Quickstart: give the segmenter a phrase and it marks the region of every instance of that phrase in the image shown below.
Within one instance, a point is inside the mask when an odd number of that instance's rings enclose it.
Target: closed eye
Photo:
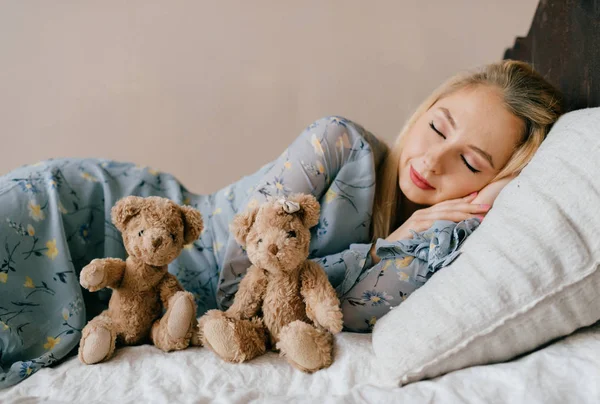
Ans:
[[[461,158],[463,162],[470,171],[474,173],[478,173],[481,171],[474,168],[474,167],[470,165],[463,155],[461,155]],[[434,131],[440,136],[446,140],[446,136],[436,128],[432,120],[429,124],[429,125],[433,131]]]
[[[480,171],[471,166],[467,161],[463,155],[461,155],[461,158],[469,170],[475,173],[479,173]]]
[[[287,237],[290,238],[295,238],[297,236],[296,232],[292,230],[287,233]]]
[[[434,131],[440,136],[445,139],[446,139],[446,136],[441,132],[437,129],[433,123],[433,121],[432,120],[429,124],[429,125],[433,131]]]

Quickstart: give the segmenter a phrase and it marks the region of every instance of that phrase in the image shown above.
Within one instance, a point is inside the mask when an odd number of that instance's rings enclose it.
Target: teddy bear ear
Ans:
[[[144,202],[144,198],[136,196],[129,196],[118,200],[111,210],[112,221],[119,231],[123,232],[126,228],[128,221],[139,213],[142,207]]]
[[[181,206],[182,217],[184,224],[184,243],[188,244],[198,239],[204,227],[202,217],[198,210],[190,206]]]
[[[249,208],[246,212],[242,213],[236,215],[230,225],[230,229],[236,240],[241,246],[246,247],[246,239],[255,221],[259,208],[255,207],[253,208]]]
[[[289,199],[299,204],[300,206],[300,212],[303,224],[309,228],[311,228],[318,224],[320,215],[320,205],[316,198],[312,195],[308,194],[297,194],[290,197]]]

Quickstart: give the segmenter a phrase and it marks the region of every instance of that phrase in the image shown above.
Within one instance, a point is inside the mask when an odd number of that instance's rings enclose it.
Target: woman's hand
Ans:
[[[411,239],[412,235],[411,230],[417,232],[421,232],[430,228],[436,220],[447,220],[455,222],[459,222],[471,218],[477,217],[482,219],[492,206],[488,204],[476,204],[472,203],[477,195],[477,191],[465,197],[441,202],[428,208],[418,210],[396,230],[388,236],[385,240],[391,242],[402,240]],[[370,251],[374,263],[378,263],[379,259],[375,253],[375,246]]]
[[[510,181],[516,177],[516,175],[504,178],[500,180],[491,183],[486,186],[480,191],[478,193],[474,200],[470,203],[477,204],[484,204],[493,205],[496,198],[500,192]]]
[[[474,217],[478,217],[482,220],[490,209],[493,203],[500,192],[516,175],[502,179],[489,184],[480,191],[472,193],[468,196],[461,198],[442,202],[425,209],[418,210],[404,223],[395,231],[388,236],[385,240],[390,242],[412,238],[411,230],[418,232],[424,231],[431,227],[436,220],[447,220],[458,222]],[[369,252],[375,264],[381,260],[375,253],[375,244]]]
[[[421,232],[430,228],[436,220],[445,220],[459,222],[470,218],[479,217],[481,220],[491,207],[489,204],[475,204],[471,203],[476,197],[478,193],[472,193],[471,195],[461,198],[441,202],[428,208],[418,210],[395,231],[386,238],[386,241],[392,242],[400,240],[413,238],[410,231]]]

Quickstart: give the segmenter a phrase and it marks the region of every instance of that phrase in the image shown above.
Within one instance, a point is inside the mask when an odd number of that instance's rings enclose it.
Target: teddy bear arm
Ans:
[[[80,284],[85,288],[93,292],[106,287],[115,288],[119,286],[123,277],[126,268],[126,264],[123,260],[115,258],[105,258],[103,259],[94,259],[82,269],[80,276]]]
[[[241,319],[249,319],[258,314],[261,309],[267,285],[267,279],[263,270],[255,266],[251,266],[240,283],[239,287],[234,299],[234,302],[226,312],[229,317]]]
[[[335,334],[341,331],[343,323],[339,300],[335,291],[331,285],[325,272],[318,264],[312,261],[307,261],[301,273],[301,287],[300,292],[305,302],[307,315],[314,323],[326,329]]]
[[[185,291],[175,276],[169,273],[167,273],[161,282],[159,286],[159,292],[161,301],[164,308],[167,309],[169,308],[169,301],[176,293],[180,291]]]

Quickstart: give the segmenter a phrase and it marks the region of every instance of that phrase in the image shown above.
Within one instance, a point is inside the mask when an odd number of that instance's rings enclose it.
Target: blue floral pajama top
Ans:
[[[198,195],[190,192],[172,175],[129,163],[92,159],[72,159],[50,160],[17,169],[0,178],[0,388],[12,385],[69,354],[78,344],[84,324],[107,306],[110,290],[91,293],[79,287],[78,276],[81,268],[95,258],[108,257],[126,258],[120,232],[111,224],[110,211],[116,200],[128,195],[167,197],[180,204],[191,204],[202,213],[205,229],[197,241],[188,246],[168,268],[196,298],[199,315],[212,308],[226,309],[232,303],[239,283],[250,264],[244,251],[229,233],[229,225],[234,215],[271,197],[279,197],[300,192],[314,194],[321,203],[320,221],[312,230],[310,257],[322,265],[341,299],[346,331],[369,331],[377,319],[405,299],[437,270],[449,264],[457,255],[460,244],[479,224],[477,219],[459,223],[438,222],[428,231],[414,235],[413,239],[390,243],[378,239],[376,247],[381,261],[374,267],[368,253],[372,245],[369,233],[374,196],[376,171],[385,154],[385,146],[359,125],[340,117],[328,117],[309,125],[279,157],[256,172],[210,195]]]

